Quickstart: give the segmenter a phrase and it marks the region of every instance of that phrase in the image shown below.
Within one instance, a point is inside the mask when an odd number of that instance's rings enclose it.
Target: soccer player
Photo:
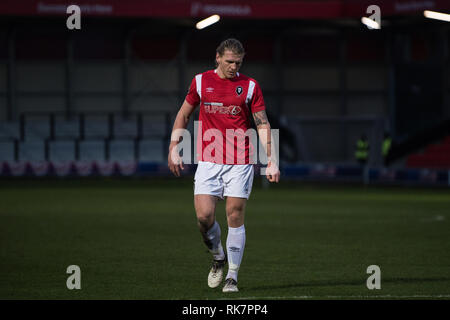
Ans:
[[[224,268],[228,261],[229,266],[222,292],[237,292],[238,271],[242,260],[246,239],[244,223],[246,203],[251,193],[254,171],[250,158],[253,149],[251,143],[245,143],[242,133],[251,128],[251,116],[253,116],[261,143],[267,155],[268,161],[266,176],[270,182],[278,182],[280,177],[277,161],[272,153],[270,127],[265,110],[264,100],[259,84],[253,79],[239,73],[245,53],[241,42],[235,39],[227,39],[220,44],[216,51],[216,69],[196,75],[192,81],[187,95],[175,119],[172,134],[176,129],[186,129],[190,117],[196,107],[200,105],[197,150],[198,164],[194,180],[194,202],[198,224],[204,242],[213,256],[213,262],[208,277],[208,287],[217,288],[223,280]],[[226,212],[228,228],[225,253],[221,240],[221,229],[215,218],[216,201],[224,199],[226,196]],[[172,138],[169,149],[168,166],[175,176],[180,176],[180,170],[184,169],[183,163],[176,148],[179,140]],[[233,129],[237,137],[226,135]],[[211,148],[212,144],[218,148]]]

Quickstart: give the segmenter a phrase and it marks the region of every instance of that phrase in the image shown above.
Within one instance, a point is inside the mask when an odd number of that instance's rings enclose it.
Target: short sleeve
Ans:
[[[197,106],[200,102],[200,97],[198,94],[197,90],[196,81],[195,77],[194,77],[191,83],[190,87],[186,96],[186,101],[193,106]]]
[[[252,113],[254,113],[265,110],[265,104],[261,88],[257,82],[255,82],[255,86],[253,96],[250,102],[250,106]]]

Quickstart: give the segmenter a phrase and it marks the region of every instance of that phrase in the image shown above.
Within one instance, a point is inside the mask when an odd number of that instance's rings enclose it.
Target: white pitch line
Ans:
[[[268,296],[264,296],[240,297],[234,299],[238,300],[258,300],[265,299],[269,300],[282,299],[366,299],[389,298],[396,299],[419,298],[450,298],[450,295],[446,294],[441,294],[437,295],[375,295],[371,296],[367,295],[344,295],[340,296],[338,295],[316,296],[272,296],[266,297]],[[221,300],[228,300],[226,299],[218,299]]]

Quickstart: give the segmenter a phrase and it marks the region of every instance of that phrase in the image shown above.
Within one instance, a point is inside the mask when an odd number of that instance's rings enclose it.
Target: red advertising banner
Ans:
[[[373,1],[359,0],[288,1],[265,0],[229,1],[220,0],[210,1],[193,0],[189,1],[175,0],[170,1],[156,0],[81,0],[77,1],[53,0],[1,0],[0,5],[0,15],[19,16],[44,16],[67,15],[67,7],[74,4],[79,6],[83,15],[92,16],[131,17],[165,17],[169,18],[186,17],[200,18],[216,14],[226,17],[253,19],[316,19],[339,18],[355,18],[365,16],[367,7],[374,4],[380,7],[382,16],[419,14],[424,10],[431,10],[447,12],[450,10],[450,1],[446,0],[377,0]]]
[[[420,14],[425,10],[440,11],[444,13],[450,13],[450,1],[446,0],[384,0],[380,1],[360,0],[348,0],[343,2],[343,15],[347,17],[357,17],[366,14],[367,7],[374,4],[380,6],[381,16],[400,16]]]

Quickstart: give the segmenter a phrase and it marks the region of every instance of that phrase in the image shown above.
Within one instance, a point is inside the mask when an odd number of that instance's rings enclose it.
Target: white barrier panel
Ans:
[[[81,176],[88,176],[92,174],[93,173],[93,169],[94,167],[93,162],[83,161],[82,161],[75,162],[75,166],[77,174]]]
[[[126,176],[130,176],[136,173],[137,169],[137,162],[133,161],[134,162],[119,162],[117,163],[120,174]]]
[[[34,174],[37,176],[44,176],[48,174],[50,165],[49,164],[48,162],[44,161],[40,161],[38,162],[31,162],[30,165]]]
[[[111,176],[114,172],[115,167],[115,163],[111,162],[96,162],[96,165],[100,174],[103,176]],[[94,167],[94,164],[93,165]]]
[[[12,162],[14,163],[9,163],[9,165],[10,171],[13,176],[22,176],[24,175],[26,171],[27,163],[23,162]]]
[[[53,162],[52,164],[56,175],[63,177],[69,175],[71,172],[72,167],[73,163],[71,162]]]

